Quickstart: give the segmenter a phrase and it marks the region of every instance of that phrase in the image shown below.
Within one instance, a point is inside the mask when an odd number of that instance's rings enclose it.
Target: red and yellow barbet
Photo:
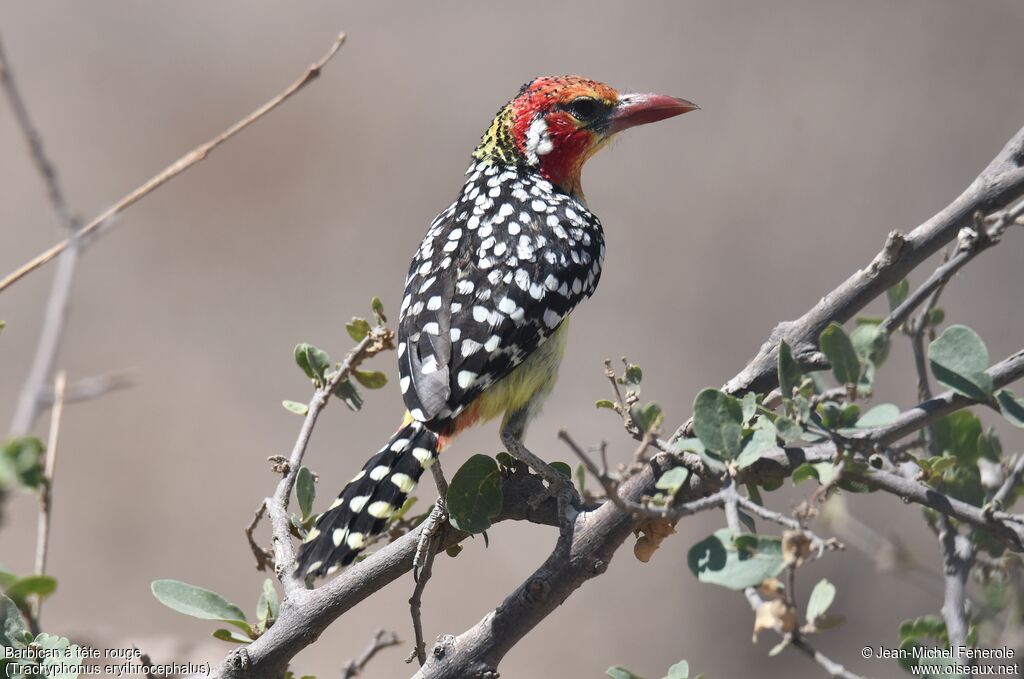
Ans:
[[[299,570],[307,576],[322,576],[350,563],[403,503],[424,471],[457,432],[477,422],[503,416],[502,433],[521,440],[526,427],[552,389],[564,348],[568,317],[577,304],[594,293],[600,277],[605,247],[601,222],[587,209],[579,179],[584,162],[624,129],[682,114],[698,108],[685,100],[658,94],[621,94],[606,84],[576,76],[540,77],[523,86],[517,96],[499,111],[477,147],[458,198],[433,221],[411,262],[400,312],[398,353],[401,390],[408,410],[402,427],[343,490],[332,506],[320,516],[301,549]]]

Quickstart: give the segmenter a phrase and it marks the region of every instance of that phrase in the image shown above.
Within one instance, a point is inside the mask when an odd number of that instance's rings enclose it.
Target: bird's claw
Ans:
[[[421,568],[426,561],[431,542],[440,535],[442,528],[448,517],[446,505],[443,498],[438,497],[430,513],[424,523],[418,540],[413,563],[413,572],[414,580],[418,582]]]

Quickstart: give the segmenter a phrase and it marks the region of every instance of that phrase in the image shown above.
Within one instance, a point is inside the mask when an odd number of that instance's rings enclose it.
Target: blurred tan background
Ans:
[[[626,89],[667,92],[699,102],[703,111],[629,133],[588,165],[585,182],[588,200],[607,228],[609,252],[600,292],[575,315],[560,385],[531,433],[531,448],[549,459],[571,459],[554,434],[562,426],[587,443],[608,439],[614,460],[625,461],[634,449],[612,416],[592,406],[607,394],[600,361],[626,354],[646,367],[645,395],[663,403],[673,423],[683,420],[698,389],[723,383],[743,366],[777,321],[794,318],[876,253],[889,229],[910,229],[952,200],[1024,122],[1022,3],[1017,0],[688,2],[346,3],[66,2],[0,4],[0,30],[26,99],[75,208],[88,218],[291,82],[345,29],[350,41],[318,82],[182,176],[135,207],[82,260],[61,364],[73,378],[135,367],[137,387],[66,410],[57,482],[50,568],[61,588],[44,609],[45,628],[110,646],[137,643],[159,660],[219,660],[229,647],[208,637],[213,625],[166,610],[149,595],[150,580],[171,577],[210,587],[253,613],[261,580],[241,531],[273,482],[265,457],[289,450],[300,422],[279,401],[307,399],[310,387],[290,358],[294,343],[309,340],[339,355],[350,345],[343,324],[376,294],[396,313],[407,262],[429,221],[458,191],[469,154],[497,108],[538,73],[582,73]],[[742,595],[698,583],[684,564],[687,548],[724,522],[718,513],[689,519],[647,566],[622,549],[607,575],[588,584],[506,657],[502,677],[597,677],[616,662],[654,679],[681,657],[710,678],[821,676],[819,668],[793,652],[767,659],[772,640],[749,644],[752,616]],[[876,569],[875,555],[851,549],[801,571],[800,595],[825,575],[840,588],[834,611],[848,616],[847,626],[819,637],[819,647],[860,674],[903,677],[894,666],[859,659],[862,645],[895,644],[898,622],[941,606],[938,549],[917,512],[890,497],[848,497],[850,510],[882,535],[900,539],[936,573],[918,587]],[[426,634],[458,633],[478,620],[543,558],[555,538],[547,527],[502,524],[454,560],[441,557],[425,599]],[[942,300],[950,319],[977,328],[996,360],[1018,348],[1024,335],[1018,234],[956,279]],[[42,187],[4,101],[0,109],[0,271],[7,273],[60,236]],[[321,476],[321,506],[398,425],[400,392],[391,384],[355,415],[337,404],[320,422],[307,461]],[[349,613],[295,661],[295,671],[331,677],[383,626],[412,638],[406,602],[414,583],[407,576]],[[37,336],[52,265],[0,295],[0,417],[9,418]],[[36,501],[14,497],[0,536],[0,561],[19,572],[31,569]],[[908,346],[896,345],[879,396],[907,407],[914,399]],[[469,453],[499,450],[493,427],[465,435],[444,457],[450,474]],[[407,645],[374,659],[365,677],[408,676]],[[784,510],[809,488],[771,497]],[[375,365],[395,378],[393,355]],[[1009,434],[1005,447],[1019,451],[1024,436]],[[424,503],[434,498],[429,480],[420,493]]]

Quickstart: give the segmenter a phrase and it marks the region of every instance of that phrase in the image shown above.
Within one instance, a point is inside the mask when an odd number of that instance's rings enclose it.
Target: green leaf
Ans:
[[[1006,389],[1002,389],[994,394],[1004,418],[1015,427],[1024,428],[1024,400],[1017,398],[1012,390]]]
[[[802,427],[791,419],[784,417],[778,417],[774,423],[777,434],[785,443],[792,443],[801,439],[804,433]]]
[[[290,412],[303,416],[307,414],[308,410],[308,406],[306,404],[289,400],[284,400],[282,403],[283,407]]]
[[[387,383],[387,377],[383,372],[377,371],[368,371],[354,370],[352,374],[358,382],[368,389],[378,389],[384,387]]]
[[[657,480],[655,485],[656,489],[665,490],[670,497],[674,496],[687,480],[689,476],[689,471],[683,467],[675,467],[662,474]]]
[[[18,437],[5,442],[0,460],[0,488],[8,487],[16,483],[26,488],[37,489],[44,480],[43,456],[46,446],[36,437]]]
[[[749,392],[745,394],[741,400],[741,405],[743,421],[745,424],[750,422],[756,413],[757,405],[757,394],[753,392]]]
[[[572,472],[571,467],[566,463],[560,461],[550,462],[550,466],[556,471],[567,478],[572,478]]]
[[[895,421],[900,414],[900,409],[895,404],[880,404],[870,409],[856,421],[855,427],[860,429],[881,427],[890,424]]]
[[[500,513],[503,501],[500,472],[496,461],[487,455],[477,454],[470,457],[455,474],[451,481],[446,499],[452,525],[459,530],[469,533],[481,533],[491,526],[491,519]]]
[[[622,666],[613,666],[606,669],[606,674],[613,679],[643,679]]]
[[[764,417],[760,417],[751,436],[744,446],[736,461],[739,468],[745,468],[760,458],[765,452],[775,449],[777,433],[775,426],[770,420]]]
[[[23,648],[26,642],[27,629],[18,607],[10,598],[0,595],[0,646],[12,648]]]
[[[259,597],[257,607],[257,613],[258,627],[262,630],[266,630],[272,625],[277,618],[279,613],[279,602],[276,590],[272,580],[266,577],[263,584],[263,589]]]
[[[202,619],[223,621],[236,626],[251,635],[252,631],[246,620],[244,612],[238,607],[214,592],[176,580],[163,579],[154,581],[151,585],[152,594],[165,606],[183,614]]]
[[[310,379],[323,383],[326,370],[330,368],[330,360],[328,354],[322,350],[308,343],[301,343],[295,346],[294,355],[295,361]]]
[[[835,598],[836,592],[836,587],[826,579],[822,579],[817,583],[813,589],[808,602],[806,610],[806,619],[812,623],[825,614]]]
[[[861,367],[859,358],[850,338],[841,326],[833,322],[819,335],[819,344],[823,353],[827,356],[832,365],[832,373],[839,384],[855,384],[859,380]]]
[[[878,366],[882,365],[888,356],[890,348],[890,340],[888,335],[881,331],[878,324],[870,323],[864,323],[857,326],[850,335],[851,341],[859,357],[863,360]]]
[[[610,400],[605,399],[601,399],[596,401],[595,406],[598,408],[614,409],[614,403]]]
[[[369,333],[371,328],[369,322],[362,318],[354,317],[350,322],[346,324],[346,330],[351,338],[355,341],[358,342],[362,341]]]
[[[495,457],[499,467],[510,470],[517,468],[518,462],[513,457],[506,452],[498,452]]]
[[[302,466],[297,473],[295,483],[296,495],[303,520],[308,519],[311,515],[316,493],[314,476],[310,470],[306,467]]]
[[[42,575],[31,575],[25,577],[19,578],[5,588],[5,594],[18,604],[23,603],[28,596],[35,595],[46,597],[53,593],[57,587],[57,583],[56,579],[50,576]]]
[[[994,428],[990,427],[988,430],[979,435],[977,446],[979,457],[984,457],[991,461],[998,462],[1002,457],[1002,444]]]
[[[652,402],[643,407],[636,404],[630,409],[630,415],[641,431],[647,432],[656,427],[662,422],[662,411],[660,407],[657,403]]]
[[[758,585],[766,579],[777,575],[785,566],[782,555],[781,538],[765,536],[754,536],[756,548],[752,550],[745,549],[741,550],[734,544],[731,531],[724,527],[695,545],[689,550],[687,559],[689,568],[701,582],[716,584],[735,590],[739,590]]]
[[[40,664],[41,668],[40,675],[54,679],[75,679],[79,673],[78,668],[84,662],[84,654],[79,646],[71,642],[66,638],[41,632],[33,641],[31,645],[43,650],[44,658]]]
[[[961,461],[952,471],[943,477],[943,483],[946,494],[964,502],[980,507],[985,503],[985,493],[981,483],[980,471],[976,463],[967,464]]]
[[[956,458],[946,455],[942,456],[936,456],[929,459],[926,464],[930,467],[929,471],[934,474],[941,474],[953,468],[956,464]]]
[[[977,461],[979,454],[977,446],[978,440],[982,432],[982,426],[980,421],[970,410],[961,410],[939,419],[934,425],[936,447],[941,452],[950,452],[959,462],[972,464]]]
[[[384,313],[384,307],[380,297],[374,296],[371,301],[371,308],[379,324],[383,324],[387,322],[387,319]]]
[[[626,365],[626,368],[623,377],[623,383],[627,386],[634,389],[639,388],[642,378],[642,370],[639,365],[633,364]]]
[[[946,640],[946,629],[945,624],[942,618],[936,615],[929,614],[913,619],[904,620],[900,625],[898,633],[900,641],[912,638],[926,638],[941,641]]]
[[[458,556],[463,550],[463,546],[458,544],[454,544],[446,548],[445,552],[449,557],[454,558]]]
[[[894,310],[907,299],[909,292],[909,282],[905,279],[901,279],[898,283],[887,289],[886,294],[890,310]]]
[[[575,479],[578,491],[582,494],[586,491],[586,467],[582,462],[577,465],[575,472]]]
[[[790,346],[782,339],[779,348],[777,367],[779,384],[781,393],[784,398],[791,398],[794,390],[799,385],[803,373],[797,361],[793,358]]]
[[[357,388],[347,379],[338,383],[333,392],[335,396],[341,398],[347,407],[353,411],[359,411],[364,403],[363,399]]]
[[[730,459],[739,454],[742,435],[743,413],[741,403],[736,399],[715,388],[708,388],[698,394],[694,402],[694,430],[698,437],[706,447]]]
[[[835,466],[830,462],[822,462],[818,463],[804,463],[798,466],[792,475],[793,484],[798,484],[807,479],[813,478],[823,485],[830,483],[835,476]]]
[[[251,643],[253,639],[237,632],[221,628],[216,630],[212,634],[213,637],[223,641],[246,644]]]
[[[933,374],[940,383],[958,393],[974,400],[985,401],[992,395],[993,387],[992,377],[985,372],[988,365],[988,351],[981,339],[974,331],[964,325],[954,325],[945,329],[939,337],[928,345],[928,358]]]
[[[668,673],[664,679],[689,679],[689,669],[687,661],[683,660],[675,664],[669,668]]]

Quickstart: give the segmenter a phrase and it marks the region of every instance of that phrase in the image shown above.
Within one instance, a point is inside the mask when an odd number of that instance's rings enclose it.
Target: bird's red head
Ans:
[[[539,77],[524,85],[517,96],[499,111],[474,154],[479,160],[532,167],[548,180],[570,193],[580,193],[580,173],[584,162],[606,144],[617,132],[630,127],[660,120],[695,110],[697,106],[685,100],[658,94],[622,94],[606,84],[577,76]]]

